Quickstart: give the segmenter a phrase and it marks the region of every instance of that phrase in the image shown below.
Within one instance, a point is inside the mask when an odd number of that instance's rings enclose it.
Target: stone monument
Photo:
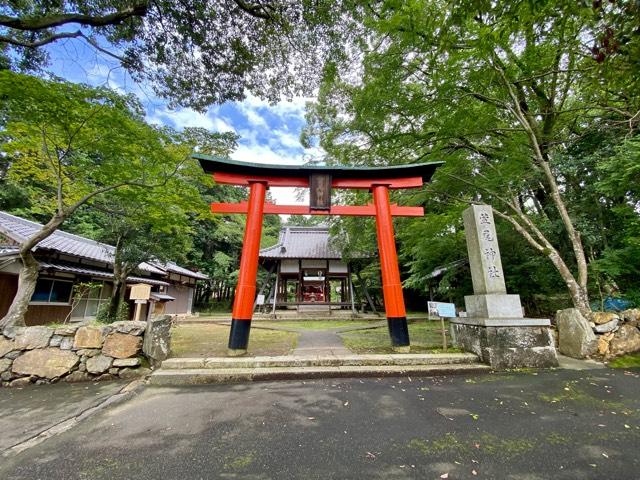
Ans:
[[[557,366],[558,362],[549,320],[524,318],[519,295],[507,294],[492,209],[489,205],[473,205],[463,212],[463,216],[474,294],[465,298],[467,317],[454,318],[450,320],[452,338],[455,344],[478,355],[482,361],[496,368],[545,367]]]

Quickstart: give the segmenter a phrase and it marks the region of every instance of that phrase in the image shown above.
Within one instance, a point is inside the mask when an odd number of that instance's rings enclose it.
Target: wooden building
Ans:
[[[83,237],[58,230],[38,244],[33,253],[40,265],[39,278],[25,318],[26,325],[36,325],[54,322],[77,321],[95,318],[98,311],[110,299],[112,290],[114,247]],[[206,275],[182,267],[174,263],[144,262],[138,266],[136,274],[127,279],[127,289],[133,284],[143,283],[151,286],[151,299],[143,307],[142,318],[152,313],[161,314],[191,315],[196,281],[208,279]],[[0,319],[6,314],[17,290],[19,273],[22,265],[18,252],[18,244],[31,236],[43,226],[40,224],[0,211]],[[79,299],[75,294],[80,283],[91,284],[92,288],[85,290]],[[134,308],[129,308],[132,316]]]
[[[286,226],[281,230],[278,244],[260,251],[260,262],[269,272],[269,276],[263,287],[263,292],[269,287],[271,292],[265,302],[264,308],[273,312],[278,308],[296,309],[300,311],[314,310],[349,309],[355,313],[354,299],[350,265],[342,259],[342,255],[331,242],[328,227],[308,227]]]

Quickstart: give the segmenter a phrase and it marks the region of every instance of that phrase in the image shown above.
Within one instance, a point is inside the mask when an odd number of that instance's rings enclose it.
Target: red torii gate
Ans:
[[[211,210],[215,213],[242,213],[247,215],[238,279],[232,313],[232,321],[228,347],[231,355],[246,354],[256,291],[256,282],[263,215],[270,214],[376,216],[377,236],[386,316],[393,349],[397,351],[408,351],[410,347],[405,308],[399,271],[392,220],[392,216],[424,216],[423,207],[405,207],[389,203],[389,189],[418,188],[430,180],[435,170],[442,162],[384,167],[368,167],[271,165],[240,162],[214,156],[194,154],[206,173],[210,173],[217,184],[226,184],[249,187],[249,202],[229,203],[211,203]],[[278,205],[265,203],[266,190],[270,187],[308,187],[310,191],[310,205]],[[355,206],[331,206],[331,192],[333,188],[354,189],[366,189],[372,192],[373,205]]]

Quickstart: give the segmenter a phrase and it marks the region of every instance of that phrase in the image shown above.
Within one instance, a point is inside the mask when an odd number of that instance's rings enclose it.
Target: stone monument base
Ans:
[[[559,366],[553,338],[550,331],[550,323],[548,319],[508,318],[450,318],[451,335],[453,343],[467,351],[477,354],[483,362],[496,369],[523,368],[546,368]]]

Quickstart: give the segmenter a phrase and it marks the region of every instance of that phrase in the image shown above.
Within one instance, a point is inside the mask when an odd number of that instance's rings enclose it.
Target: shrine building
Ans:
[[[332,245],[328,227],[320,226],[306,227],[286,226],[281,229],[279,240],[276,245],[261,250],[259,255],[260,263],[270,272],[266,282],[270,291],[264,307],[275,312],[276,308],[284,309],[309,310],[327,310],[348,309],[355,311],[354,299],[350,265],[342,259],[342,254],[336,246]]]

